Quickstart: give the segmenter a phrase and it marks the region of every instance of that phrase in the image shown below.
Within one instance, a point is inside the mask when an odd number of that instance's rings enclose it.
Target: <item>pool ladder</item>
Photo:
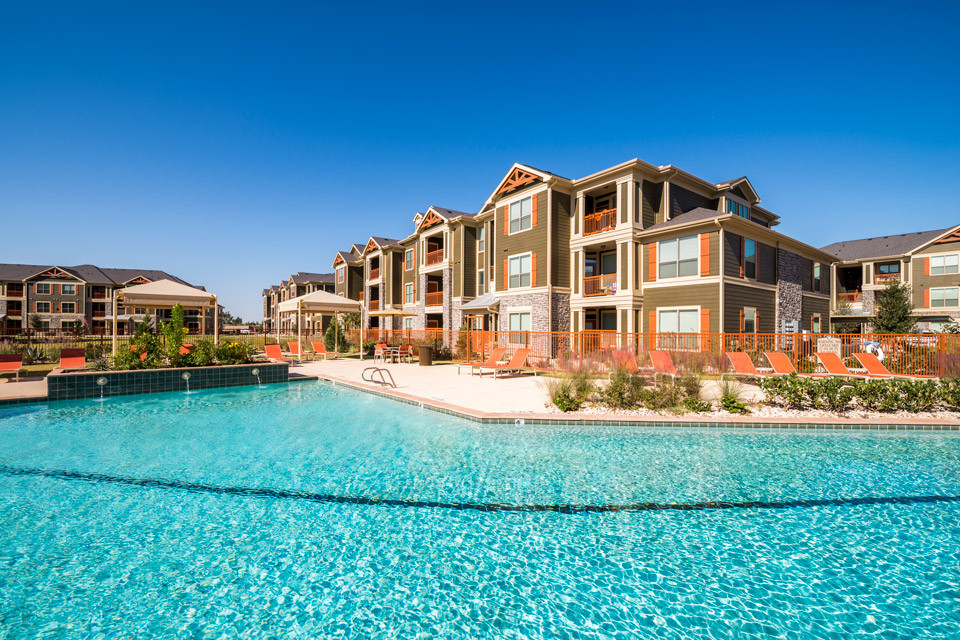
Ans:
[[[379,384],[383,386],[390,386],[396,389],[396,385],[391,373],[388,369],[376,367],[368,367],[362,371],[361,377],[363,381]],[[385,379],[389,377],[389,381]]]

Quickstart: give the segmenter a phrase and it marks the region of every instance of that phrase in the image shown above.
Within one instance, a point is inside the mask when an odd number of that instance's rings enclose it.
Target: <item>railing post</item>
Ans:
[[[938,344],[937,363],[938,377],[943,377],[944,373],[943,367],[944,359],[944,349],[945,335],[941,332],[938,336]]]

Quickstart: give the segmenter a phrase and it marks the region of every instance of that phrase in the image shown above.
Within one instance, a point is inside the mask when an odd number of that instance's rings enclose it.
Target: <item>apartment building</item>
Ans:
[[[35,327],[33,317],[39,318],[39,327],[51,330],[66,330],[74,328],[79,323],[85,323],[92,334],[105,334],[112,330],[114,291],[130,286],[165,279],[192,286],[185,281],[164,271],[154,270],[103,268],[88,264],[75,266],[0,264],[0,328],[6,333],[16,333]],[[163,318],[169,317],[169,310],[148,308],[122,308],[118,309],[118,332],[130,333],[135,324],[146,315]],[[198,309],[187,309],[186,327],[195,333],[201,331],[201,323],[205,323],[205,331],[212,333],[214,319],[212,313]]]
[[[838,242],[822,248],[838,259],[831,267],[831,278],[835,283],[832,305],[834,319],[868,326],[875,313],[875,293],[892,281],[902,281],[910,286],[920,330],[939,330],[943,324],[960,321],[960,225],[951,228]]]
[[[281,302],[317,291],[335,292],[335,273],[325,273],[298,272],[279,284],[262,290],[263,314],[263,326],[265,332],[276,331],[277,313],[277,305]],[[320,316],[315,317],[311,314],[303,317],[305,331],[324,330],[330,320],[324,320],[323,327],[319,324],[321,320]],[[286,317],[281,320],[281,330],[290,331],[294,325],[295,319]]]

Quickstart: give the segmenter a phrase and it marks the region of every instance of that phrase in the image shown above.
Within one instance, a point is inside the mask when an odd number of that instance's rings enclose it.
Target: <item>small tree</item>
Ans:
[[[337,347],[341,350],[346,350],[346,342],[343,328],[343,324],[334,320],[329,325],[324,335],[324,345],[327,350],[333,352]]]
[[[38,331],[43,329],[43,322],[42,318],[38,315],[32,315],[30,319],[30,326],[34,331]]]
[[[161,332],[164,337],[164,351],[171,365],[176,366],[183,366],[186,362],[184,355],[180,353],[187,330],[184,325],[185,323],[185,312],[181,304],[177,304],[172,308],[170,321],[165,322],[161,322]]]
[[[914,307],[911,298],[911,287],[899,281],[892,281],[883,289],[875,292],[875,319],[873,323],[875,333],[903,334],[912,333],[916,331],[916,318],[913,314]]]
[[[860,333],[860,323],[849,321],[835,321],[831,320],[832,330],[833,333],[845,334]],[[839,303],[836,308],[834,314],[835,316],[848,317],[852,314],[852,307],[849,302],[844,300]]]

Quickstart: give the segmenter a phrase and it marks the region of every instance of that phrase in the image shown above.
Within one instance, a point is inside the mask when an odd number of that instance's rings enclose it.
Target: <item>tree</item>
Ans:
[[[350,329],[359,328],[361,324],[361,314],[357,312],[342,314],[341,317],[344,329]]]
[[[185,327],[185,311],[182,305],[176,304],[171,311],[171,319],[167,322],[161,322],[161,332],[164,337],[164,350],[169,361],[174,366],[181,366],[185,363],[186,359],[180,351],[183,344],[184,338],[188,331]]]
[[[875,319],[873,323],[873,328],[876,333],[903,334],[916,332],[916,318],[913,314],[914,308],[912,301],[911,287],[899,281],[892,281],[883,289],[875,292]]]
[[[43,329],[43,322],[42,318],[38,315],[32,315],[30,319],[30,326],[32,330],[38,331]]]
[[[845,334],[860,333],[860,323],[849,321],[835,321],[831,320],[832,332],[836,333]],[[833,315],[841,317],[848,317],[853,315],[852,306],[845,299],[838,304]]]

